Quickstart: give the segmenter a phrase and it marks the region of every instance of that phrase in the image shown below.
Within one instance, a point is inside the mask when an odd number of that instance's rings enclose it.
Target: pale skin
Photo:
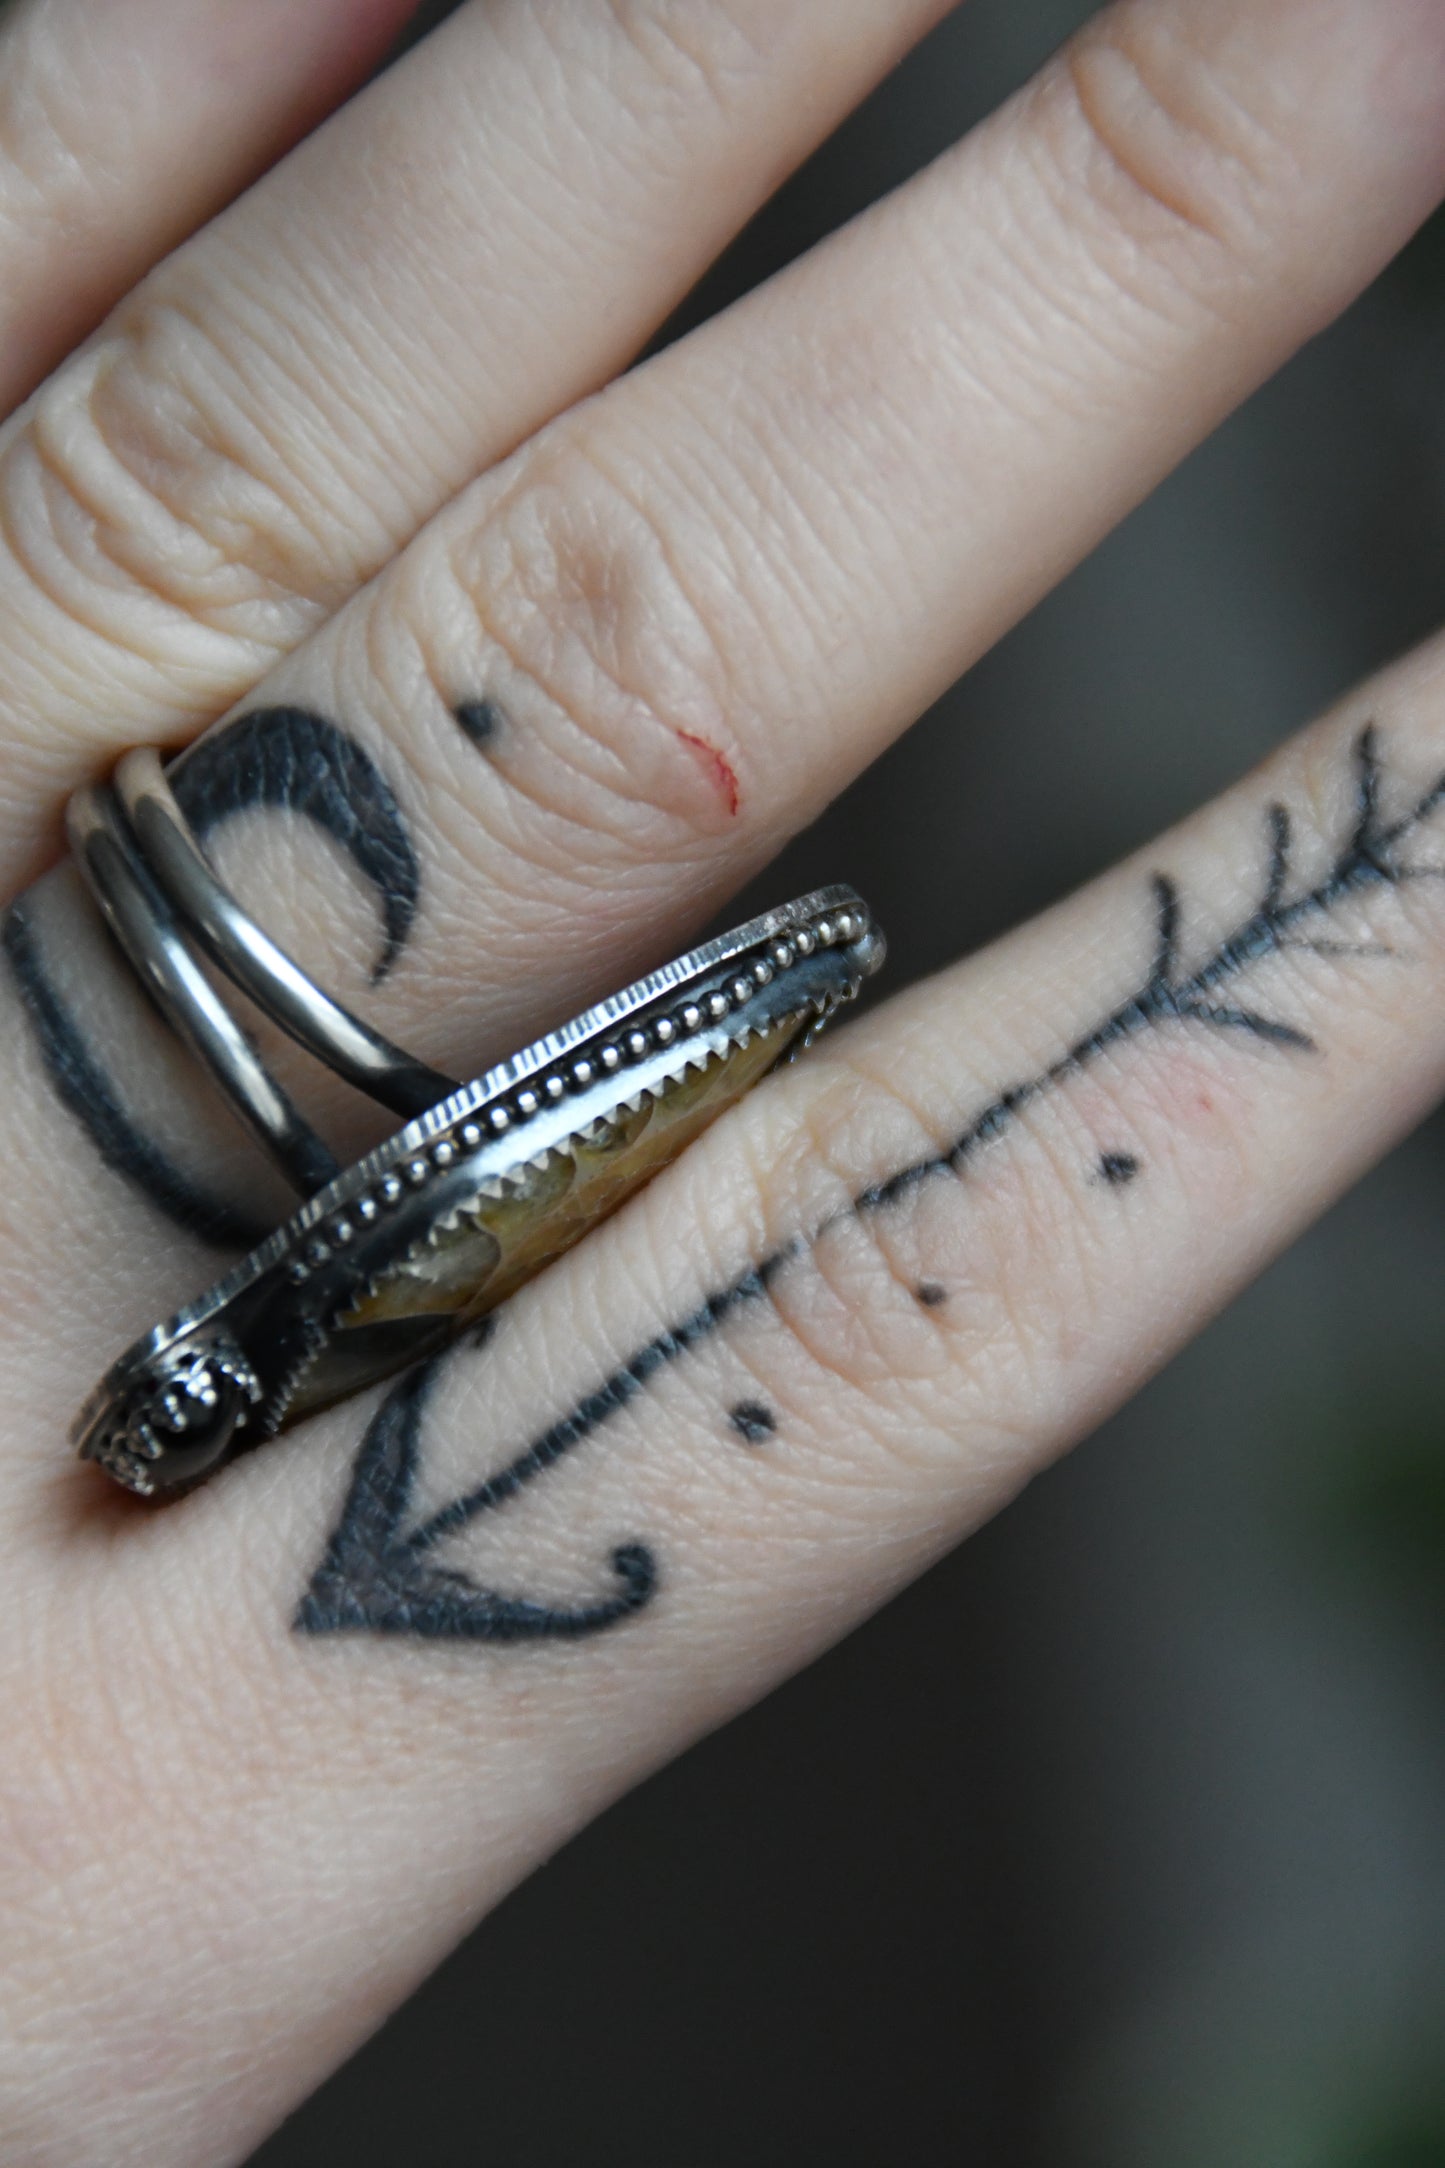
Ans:
[[[288,792],[228,784],[214,854],[267,928],[385,1032],[466,1076],[673,951],[1242,398],[1368,283],[1445,193],[1445,4],[1420,0],[1123,0],[952,154],[769,286],[630,375],[625,364],[757,202],[940,14],[943,0],[483,0],[276,164],[400,26],[400,0],[319,0],[304,10],[52,0],[7,17],[0,48],[0,275],[9,420],[0,434],[0,878],[12,900],[56,858],[63,798],[134,742],[236,744],[245,719],[298,710],[359,751],[397,809],[411,873],[367,867]],[[656,1585],[606,1630],[512,1642],[379,1623],[356,1481],[409,1404],[374,1391],[244,1458],[179,1505],[139,1507],[68,1455],[74,1403],[119,1348],[222,1270],[225,1252],[185,1229],[197,1196],[275,1220],[287,1206],[103,950],[63,874],[11,914],[0,1036],[6,1481],[0,1506],[0,2127],[6,2164],[167,2168],[241,2160],[517,1880],[619,1791],[805,1663],[976,1526],[1129,1393],[1434,1101],[1445,1077],[1445,649],[1401,660],[1175,835],[995,948],[879,1007],[759,1090],[429,1380],[396,1541],[547,1440],[510,1503],[475,1512],[432,1548],[467,1583],[576,1607],[612,1588],[611,1555],[645,1545]],[[344,1151],[378,1128],[295,1063],[285,1073]],[[59,1013],[84,1020],[91,1081],[67,1086]],[[134,1138],[161,1144],[178,1185],[164,1195]],[[97,1128],[97,1073],[130,1127]],[[148,94],[115,98],[118,54]]]

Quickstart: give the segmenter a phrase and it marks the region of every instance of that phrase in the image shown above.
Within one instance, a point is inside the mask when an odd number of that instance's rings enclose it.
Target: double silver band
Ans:
[[[126,1352],[101,1381],[74,1426],[80,1452],[144,1495],[187,1488],[239,1448],[430,1353],[506,1297],[634,1191],[771,1067],[795,1053],[881,963],[885,945],[860,899],[848,888],[825,889],[746,924],[626,988],[470,1084],[460,1084],[389,1042],[318,987],[222,885],[180,809],[152,748],[127,754],[110,783],[78,792],[67,814],[74,855],[107,923],[153,1000],[302,1198],[298,1212],[224,1278]],[[270,1072],[202,966],[209,964],[330,1070],[404,1118],[401,1130],[360,1162],[344,1170]]]
[[[321,990],[240,906],[209,865],[168,784],[155,748],[141,748],[124,755],[109,784],[87,787],[71,797],[66,822],[73,853],[106,921],[169,1024],[205,1064],[236,1112],[302,1197],[311,1195],[340,1172],[339,1164],[266,1067],[196,961],[193,945],[284,1031],[340,1077],[406,1119],[421,1113],[456,1089],[456,1082],[397,1047]]]

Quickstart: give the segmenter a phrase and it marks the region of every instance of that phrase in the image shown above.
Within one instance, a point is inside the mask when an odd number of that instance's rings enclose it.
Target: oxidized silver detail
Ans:
[[[189,1481],[215,1464],[230,1448],[236,1432],[245,1427],[262,1396],[260,1381],[238,1347],[223,1335],[202,1335],[175,1343],[163,1350],[96,1432],[88,1451],[108,1473],[130,1490],[148,1496],[177,1481],[177,1470],[184,1465]],[[168,1462],[164,1475],[157,1464]]]

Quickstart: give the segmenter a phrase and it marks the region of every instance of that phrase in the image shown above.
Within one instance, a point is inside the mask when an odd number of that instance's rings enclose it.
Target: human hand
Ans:
[[[1406,665],[1181,836],[984,958],[887,1008],[766,1088],[625,1215],[511,1305],[493,1342],[385,1402],[341,1409],[162,1515],[136,1514],[64,1458],[72,1403],[118,1346],[218,1269],[155,1205],[236,1236],[282,1215],[98,944],[65,879],[26,901],[7,939],[33,1027],[6,1036],[17,1173],[8,1202],[13,1481],[8,1533],[12,2094],[17,2159],[233,2159],[409,1986],[480,1909],[615,1790],[806,1659],[976,1522],[1135,1383],[1434,1093],[1430,789],[1444,761],[1428,655]],[[216,854],[261,917],[330,984],[363,989],[385,930],[400,952],[367,1011],[440,1064],[474,1070],[669,950],[1401,241],[1441,187],[1437,9],[1134,7],[932,173],[796,271],[485,475],[356,601],[344,602],[455,489],[618,363],[754,198],[936,8],[698,7],[467,15],[170,266],[12,425],[4,447],[5,843],[13,886],[68,787],[135,739],[185,733],[241,700],[192,771],[213,778]],[[481,1589],[595,1609],[619,1544],[647,1547],[656,1591],[600,1634],[519,1648],[475,1638]],[[315,819],[276,818],[307,763],[398,811],[402,844],[342,861]],[[416,1530],[514,1461],[536,1479],[429,1556]],[[374,1474],[416,1446],[411,1495],[379,1499]],[[561,87],[598,108],[554,130]],[[339,1103],[331,1132],[366,1141]]]

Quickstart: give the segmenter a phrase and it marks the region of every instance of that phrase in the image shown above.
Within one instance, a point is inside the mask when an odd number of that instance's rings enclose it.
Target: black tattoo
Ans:
[[[104,1067],[98,1062],[44,966],[28,903],[23,896],[6,913],[1,934],[6,959],[51,1084],[63,1105],[84,1126],[105,1165],[139,1187],[173,1221],[216,1247],[249,1250],[266,1238],[270,1226],[190,1180],[128,1115]]]
[[[1240,985],[1255,964],[1289,949],[1320,957],[1388,955],[1380,945],[1355,943],[1320,932],[1346,903],[1374,889],[1445,878],[1445,868],[1410,864],[1400,854],[1445,801],[1445,775],[1393,820],[1383,814],[1378,740],[1371,726],[1355,742],[1356,809],[1350,831],[1321,882],[1292,895],[1292,828],[1287,808],[1275,804],[1267,813],[1267,866],[1259,903],[1204,961],[1190,968],[1183,961],[1182,901],[1172,878],[1154,876],[1158,934],[1149,971],[1137,990],[1046,1068],[998,1094],[947,1148],[868,1188],[805,1235],[797,1235],[638,1349],[494,1476],[446,1505],[405,1536],[398,1535],[421,1447],[420,1417],[436,1364],[403,1379],[367,1432],[336,1532],[296,1618],[310,1632],[347,1627],[438,1636],[507,1638],[472,1621],[501,1600],[436,1567],[428,1569],[424,1598],[415,1591],[416,1562],[481,1514],[504,1503],[619,1416],[660,1372],[713,1337],[723,1325],[765,1299],[775,1279],[840,1223],[893,1208],[936,1177],[962,1174],[977,1155],[1009,1132],[1022,1113],[1124,1041],[1173,1026],[1244,1035],[1283,1052],[1310,1054],[1316,1043],[1302,1027],[1250,1005]],[[632,1542],[612,1554],[626,1593],[588,1611],[553,1614],[546,1605],[522,1606],[529,1635],[595,1633],[644,1607],[658,1583],[653,1554]],[[916,1294],[926,1306],[946,1292],[935,1282],[922,1282]]]
[[[487,747],[495,741],[503,726],[503,714],[499,705],[489,697],[460,704],[453,711],[455,719],[470,740],[479,747]]]
[[[914,1291],[916,1299],[925,1308],[936,1308],[942,1306],[947,1300],[947,1289],[936,1281],[923,1281],[918,1284]]]
[[[1142,1164],[1138,1157],[1127,1152],[1109,1151],[1100,1156],[1097,1168],[1099,1178],[1108,1186],[1123,1187],[1133,1182],[1142,1170]]]
[[[429,1554],[451,1524],[442,1515],[407,1532],[404,1526],[418,1464],[420,1426],[428,1398],[448,1356],[442,1355],[413,1370],[387,1398],[366,1431],[339,1526],[295,1616],[296,1629],[312,1634],[365,1630],[388,1634],[507,1642],[585,1636],[600,1632],[650,1602],[658,1582],[652,1554],[639,1543],[621,1543],[610,1555],[621,1593],[588,1605],[570,1609],[481,1588],[463,1574],[436,1563]],[[506,1504],[540,1468],[519,1464],[472,1497],[468,1516]]]
[[[344,849],[375,894],[383,917],[384,943],[371,975],[377,983],[391,970],[409,937],[419,898],[419,864],[397,799],[380,770],[358,743],[326,718],[301,708],[275,707],[248,712],[222,730],[198,740],[173,768],[168,779],[179,803],[201,841],[240,813],[266,808],[293,813],[317,825]]]
[[[256,809],[278,809],[302,815],[341,845],[378,897],[385,937],[372,980],[384,978],[404,946],[414,921],[420,885],[418,860],[396,797],[369,755],[337,726],[305,710],[280,707],[251,712],[197,742],[171,772],[172,789],[196,832],[203,839],[234,816]],[[5,917],[4,952],[48,1073],[62,1102],[83,1126],[106,1165],[136,1186],[174,1223],[214,1246],[250,1251],[271,1231],[270,1225],[188,1179],[127,1112],[115,1084],[92,1049],[82,1025],[45,969],[27,899],[21,898]]]
[[[761,1444],[777,1431],[777,1419],[773,1411],[764,1404],[754,1400],[746,1400],[736,1405],[730,1410],[729,1421],[733,1429],[748,1443],[754,1445]]]

